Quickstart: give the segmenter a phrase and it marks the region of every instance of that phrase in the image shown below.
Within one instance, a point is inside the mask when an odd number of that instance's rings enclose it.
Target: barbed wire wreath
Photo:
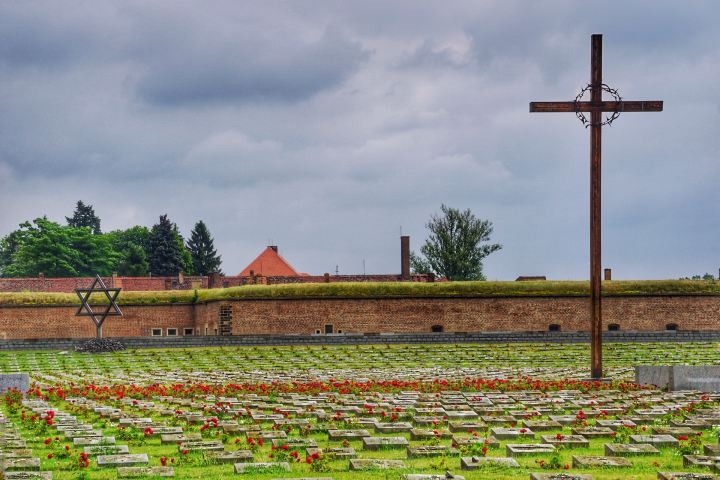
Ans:
[[[619,117],[620,113],[623,109],[623,103],[622,98],[619,94],[618,90],[610,87],[603,82],[600,86],[601,90],[606,92],[613,96],[616,103],[616,108],[610,116],[606,116],[605,120],[596,125],[598,126],[611,125],[613,121]],[[586,92],[590,91],[592,88],[592,84],[587,84],[579,93],[576,97],[574,102],[575,104],[575,113],[577,117],[586,128],[592,125],[592,123],[578,108],[578,104],[582,99]]]

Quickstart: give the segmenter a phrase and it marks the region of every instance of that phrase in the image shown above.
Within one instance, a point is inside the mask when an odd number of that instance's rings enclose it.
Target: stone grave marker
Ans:
[[[551,444],[506,444],[506,456],[511,457],[528,455],[545,454],[554,453],[555,450],[555,446]]]
[[[117,472],[118,478],[131,478],[154,477],[159,477],[163,478],[168,477],[174,477],[174,470],[170,467],[118,467]]]
[[[595,468],[604,467],[623,468],[632,467],[632,463],[624,457],[598,456],[572,456],[572,462],[573,468]]]
[[[101,455],[97,457],[97,463],[99,467],[117,467],[147,464],[149,461],[147,454],[129,454],[107,455]]]
[[[655,455],[660,454],[660,451],[654,446],[650,444],[633,444],[609,443],[604,445],[605,455],[610,456],[623,456],[646,455]]]
[[[373,459],[351,459],[349,462],[349,470],[360,470],[383,469],[400,469],[405,468],[405,463],[401,460]]]
[[[506,457],[461,457],[461,470],[475,470],[480,468],[485,465],[491,464],[501,466],[515,468],[519,468],[520,466],[514,458]]]

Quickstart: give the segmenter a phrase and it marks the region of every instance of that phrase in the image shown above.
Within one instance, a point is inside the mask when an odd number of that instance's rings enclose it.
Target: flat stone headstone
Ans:
[[[449,431],[454,432],[483,431],[487,426],[486,422],[478,421],[473,422],[449,422]]]
[[[254,457],[252,451],[248,450],[236,450],[234,451],[208,451],[206,454],[206,458],[215,463],[229,463],[248,462],[252,462]]]
[[[210,451],[223,450],[224,446],[222,442],[218,441],[201,441],[197,442],[183,442],[178,445],[178,450],[181,451],[186,449],[189,451]]]
[[[618,468],[633,467],[632,463],[624,457],[602,456],[572,456],[573,468],[588,468],[609,467]]]
[[[2,467],[4,471],[40,471],[40,461],[38,458],[30,457],[21,457],[19,458],[8,458],[3,460]]]
[[[551,444],[506,444],[506,455],[510,457],[551,453],[555,452],[555,446]]]
[[[491,429],[491,432],[494,437],[501,440],[504,439],[532,438],[536,437],[535,436],[534,432],[527,428],[510,428],[496,427]]]
[[[535,420],[537,421],[529,420],[522,420],[522,426],[536,431],[540,431],[557,430],[562,429],[562,424],[556,421],[549,420],[545,421]]]
[[[129,453],[129,449],[127,445],[97,445],[93,446],[85,446],[83,450],[85,454],[92,455],[106,455],[127,454]]]
[[[593,479],[592,475],[585,474],[565,473],[530,473],[530,480],[591,480]]]
[[[288,462],[248,462],[246,463],[238,463],[234,464],[234,470],[236,474],[257,473],[263,473],[275,471],[290,471],[290,466]]]
[[[591,438],[614,437],[617,433],[612,429],[608,427],[587,427],[585,428],[575,428],[571,429],[572,433],[576,435],[581,435],[586,438]]]
[[[144,454],[129,454],[107,455],[101,455],[97,457],[97,463],[99,467],[114,467],[129,466],[145,464],[149,463],[148,455],[143,453]]]
[[[519,463],[513,458],[509,457],[461,457],[461,470],[473,470],[478,469],[486,465],[495,465],[507,467],[518,468],[520,467]]]
[[[117,472],[118,478],[131,478],[154,477],[174,477],[174,469],[171,467],[118,467]]]
[[[684,472],[658,472],[657,475],[658,480],[718,480],[719,477],[716,475],[706,473]]]
[[[464,445],[483,444],[489,448],[498,448],[500,444],[499,440],[492,436],[488,437],[475,436],[471,436],[467,437],[456,435],[452,437],[452,441],[457,445]]]
[[[349,470],[360,470],[383,469],[400,469],[405,468],[405,463],[401,460],[373,459],[351,459],[349,462]]]
[[[449,455],[456,453],[456,451],[447,446],[441,445],[423,445],[425,446],[407,447],[407,454],[408,458],[427,457]]]
[[[400,448],[404,449],[408,444],[408,440],[404,437],[399,437],[362,437],[363,449],[370,450],[388,449],[395,448]]]
[[[687,467],[712,467],[720,461],[720,457],[716,456],[696,455],[683,455],[683,465]]]
[[[449,477],[444,474],[405,474],[400,477],[403,480],[448,480],[448,478],[455,480],[465,480],[464,476],[453,474]]]
[[[545,443],[555,445],[560,445],[571,448],[572,447],[578,448],[582,448],[589,447],[589,440],[581,435],[542,435],[541,440]]]
[[[411,440],[424,440],[436,438],[451,438],[452,434],[449,430],[443,429],[435,429],[431,430],[427,429],[421,429],[413,428],[410,432],[410,436]]]
[[[73,444],[76,446],[86,446],[109,445],[115,445],[116,441],[115,437],[108,436],[110,437],[82,437],[73,439]]]
[[[410,432],[413,428],[411,424],[406,422],[399,422],[395,423],[379,423],[375,425],[375,430],[379,433],[393,433]]]
[[[650,444],[645,444],[641,443],[635,444],[608,443],[604,445],[605,456],[623,456],[646,455],[655,455],[661,452],[654,446]]]
[[[199,433],[193,432],[189,432],[184,434],[167,434],[161,435],[161,444],[177,444],[190,441],[202,441],[202,435]]]
[[[359,440],[365,437],[372,437],[368,430],[328,430],[328,438],[331,440]]]
[[[307,449],[307,455],[312,455],[315,453],[323,455],[328,455],[335,458],[355,458],[357,454],[354,448],[350,447],[334,448],[323,448],[311,447]]]
[[[0,394],[10,389],[19,389],[22,393],[26,393],[29,389],[29,374],[23,373],[15,373],[11,374],[0,374]]]
[[[675,447],[679,445],[679,441],[674,437],[670,435],[632,435],[629,437],[631,443],[646,443],[662,447]]]
[[[17,471],[15,472],[5,472],[4,478],[8,480],[52,480],[52,471]]]

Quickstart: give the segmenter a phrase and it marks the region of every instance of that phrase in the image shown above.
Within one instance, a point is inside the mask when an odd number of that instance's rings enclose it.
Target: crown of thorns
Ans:
[[[616,104],[615,110],[608,116],[606,116],[604,121],[595,124],[595,126],[611,125],[614,120],[618,118],[622,109],[623,102],[618,90],[610,87],[603,82],[600,86],[601,90],[608,93],[613,96]],[[594,124],[578,109],[578,102],[580,102],[586,93],[592,89],[592,84],[588,84],[583,88],[582,88],[576,97],[574,102],[575,104],[575,113],[577,117],[586,128]]]

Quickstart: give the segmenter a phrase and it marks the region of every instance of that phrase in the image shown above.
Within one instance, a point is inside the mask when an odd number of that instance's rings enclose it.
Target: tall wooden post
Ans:
[[[602,377],[602,320],[601,297],[601,131],[602,113],[598,110],[591,111],[590,156],[590,275],[591,299],[591,378],[598,379]],[[602,103],[602,34],[593,34],[591,38],[591,103],[598,104]]]

